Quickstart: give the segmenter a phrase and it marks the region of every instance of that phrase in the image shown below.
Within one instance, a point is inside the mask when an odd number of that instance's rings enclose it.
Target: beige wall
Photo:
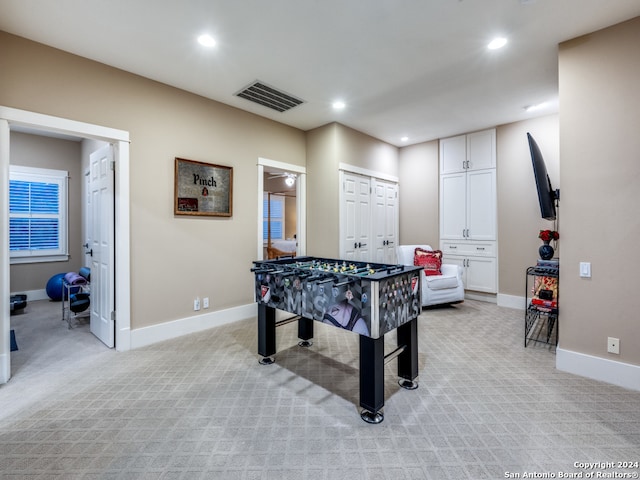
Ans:
[[[561,348],[640,366],[640,330],[635,300],[640,282],[638,270],[638,239],[640,235],[640,134],[640,90],[637,85],[640,78],[640,17],[623,23],[561,44],[559,52],[560,122],[560,171],[562,179],[560,232],[562,245],[562,274],[560,280],[561,319],[560,340]],[[607,336],[620,338],[620,355],[607,354]],[[579,278],[579,262],[591,262],[592,279]]]
[[[297,231],[297,220],[296,197],[285,197],[285,238],[293,238]]]
[[[81,171],[81,143],[75,141],[39,136],[16,132],[11,132],[10,149],[11,164],[33,167],[69,171],[68,190],[68,244],[70,257],[68,261],[20,264],[10,265],[10,282],[11,292],[16,293],[44,289],[49,278],[55,274],[73,271],[78,271],[82,264],[84,257],[81,245],[82,208],[81,201],[82,176]]]
[[[398,176],[398,159],[399,149],[396,147],[360,132],[339,124],[335,124],[335,142],[336,162],[343,163],[396,177]]]
[[[439,245],[439,145],[438,140],[401,148],[399,155],[399,167],[400,187],[399,200],[400,210],[399,214],[400,222],[399,240],[401,244],[428,244],[437,249]]]
[[[398,148],[367,135],[337,123],[332,123],[307,132],[307,251],[309,255],[336,258],[339,254],[339,168],[341,163],[383,174],[398,177]]]
[[[22,109],[130,131],[131,299],[131,327],[135,329],[193,315],[193,298],[210,296],[212,311],[253,303],[253,279],[250,268],[256,252],[257,222],[257,159],[261,157],[299,165],[305,164],[305,135],[302,131],[91,61],[4,33],[0,32],[0,105]],[[174,161],[175,156],[234,167],[233,218],[198,218],[173,215]]]
[[[339,125],[334,123],[307,132],[307,163],[306,167],[307,179],[307,255],[331,258],[335,258],[339,253],[339,199],[338,180],[339,176],[335,137]]]
[[[550,179],[554,188],[560,188],[559,161],[559,136],[558,115],[552,115],[501,126],[497,128],[496,136],[497,152],[497,190],[499,262],[499,293],[508,295],[525,296],[525,272],[527,267],[535,264],[539,257],[538,250],[542,243],[538,236],[540,229],[554,229],[554,221],[542,220],[526,133],[531,133],[539,147],[544,158]],[[555,254],[560,257],[560,241]],[[563,214],[561,207],[558,211],[559,217]]]

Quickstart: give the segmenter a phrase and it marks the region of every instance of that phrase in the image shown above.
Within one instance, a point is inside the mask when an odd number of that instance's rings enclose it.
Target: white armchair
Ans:
[[[427,276],[423,270],[421,274],[422,290],[422,307],[427,306],[441,304],[446,304],[460,302],[464,300],[464,285],[462,279],[462,271],[460,266],[451,264],[442,264],[441,269],[442,275],[431,275]],[[397,258],[399,264],[413,266],[415,249],[420,248],[427,250],[433,250],[431,246],[427,245],[401,245],[397,247]]]

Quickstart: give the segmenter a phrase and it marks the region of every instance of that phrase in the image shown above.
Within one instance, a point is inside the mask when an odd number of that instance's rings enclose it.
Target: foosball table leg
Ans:
[[[313,324],[314,320],[305,317],[301,317],[298,322],[298,337],[301,341],[297,344],[302,347],[309,347],[313,345],[313,343],[311,340],[313,337],[314,331]]]
[[[270,364],[274,362],[273,357],[276,352],[276,313],[274,308],[262,304],[258,304],[258,354],[262,357],[259,362],[261,364]]]
[[[399,379],[398,384],[403,388],[411,390],[418,388],[418,384],[415,380],[418,375],[418,346],[417,323],[417,319],[414,319],[398,327],[397,332],[397,343],[399,347],[404,346],[404,349],[398,357],[397,369]]]
[[[382,422],[384,417],[381,410],[384,405],[384,337],[375,339],[360,334],[360,405],[364,410],[361,411],[361,417],[365,422],[376,424]]]

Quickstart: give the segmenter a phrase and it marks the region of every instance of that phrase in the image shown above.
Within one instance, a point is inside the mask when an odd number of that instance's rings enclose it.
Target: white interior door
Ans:
[[[371,241],[371,195],[370,191],[371,187],[370,178],[362,176],[344,172],[342,180],[341,223],[341,247],[340,258],[347,260],[364,261],[370,261]]]
[[[385,202],[385,223],[384,240],[383,240],[385,252],[383,263],[392,264],[397,264],[396,251],[398,232],[398,185],[395,183],[384,182]]]
[[[373,186],[373,227],[374,261],[378,263],[385,263],[386,251],[386,194],[385,183],[374,179]]]
[[[90,331],[109,347],[114,347],[115,322],[111,315],[114,310],[114,294],[115,290],[113,270],[114,256],[114,203],[113,146],[107,145],[92,153],[90,157],[89,191],[90,231],[88,240],[91,262],[91,306]]]

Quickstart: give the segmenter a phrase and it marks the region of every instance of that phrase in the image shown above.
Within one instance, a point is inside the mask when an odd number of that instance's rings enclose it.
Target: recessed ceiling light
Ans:
[[[408,141],[409,137],[405,136],[403,136],[402,138],[401,136],[401,141],[405,142]]]
[[[203,34],[198,37],[198,42],[202,45],[206,47],[213,47],[217,44],[214,38],[207,34]]]
[[[344,109],[346,105],[343,101],[335,101],[332,105],[334,109],[339,110]]]
[[[499,37],[494,39],[487,45],[487,48],[492,49],[492,50],[501,48],[505,46],[507,42],[507,39],[503,37]]]
[[[548,102],[543,102],[538,104],[532,105],[525,107],[525,110],[528,112],[536,111],[537,110],[543,108],[547,106]]]

